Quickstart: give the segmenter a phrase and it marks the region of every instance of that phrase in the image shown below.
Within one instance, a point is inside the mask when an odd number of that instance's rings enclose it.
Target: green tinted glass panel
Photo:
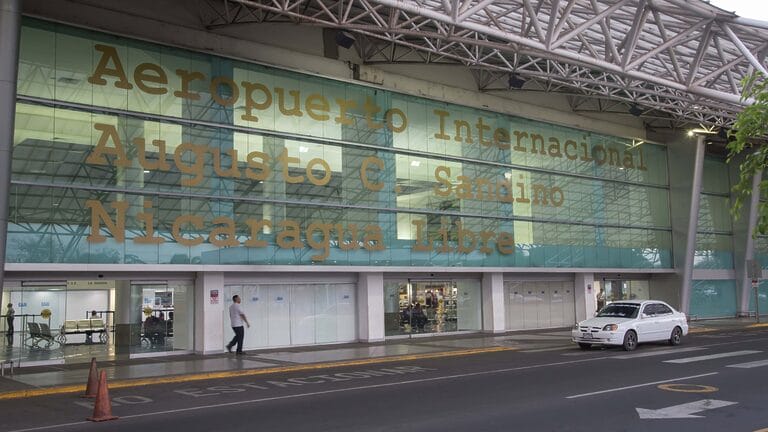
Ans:
[[[689,315],[693,317],[704,318],[727,317],[736,315],[737,304],[736,285],[735,281],[731,280],[694,280],[693,283],[690,302]]]
[[[727,164],[724,160],[709,158],[705,158],[704,163],[704,174],[702,178],[702,190],[704,193],[723,194],[729,194],[730,188],[730,183]]]
[[[705,269],[733,269],[733,247],[732,236],[704,233],[697,233],[696,238],[696,247],[694,255],[694,268]]]

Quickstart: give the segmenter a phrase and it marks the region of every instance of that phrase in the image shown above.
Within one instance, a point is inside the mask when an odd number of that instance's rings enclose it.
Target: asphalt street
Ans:
[[[112,411],[121,419],[102,423],[84,421],[92,413],[91,402],[70,394],[3,401],[1,430],[116,431],[157,430],[212,431],[592,431],[756,431],[768,427],[768,389],[768,331],[751,331],[689,335],[678,348],[662,344],[641,345],[636,351],[628,353],[616,348],[583,351],[575,346],[536,352],[508,351],[467,356],[311,370],[299,372],[127,388],[111,391]]]

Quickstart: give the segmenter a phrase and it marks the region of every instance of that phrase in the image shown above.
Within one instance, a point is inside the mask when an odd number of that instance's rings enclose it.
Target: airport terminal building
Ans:
[[[10,302],[18,318],[7,356],[46,361],[88,361],[94,349],[105,355],[153,355],[178,352],[220,353],[231,336],[227,309],[236,293],[251,324],[244,337],[246,350],[460,333],[567,327],[591,315],[605,302],[650,298],[664,300],[698,319],[747,315],[756,307],[746,262],[768,263],[768,240],[751,236],[757,202],[748,204],[737,221],[731,215],[731,190],[739,169],[705,139],[686,137],[684,128],[657,131],[632,114],[580,112],[568,108],[566,95],[521,89],[498,92],[477,90],[469,68],[445,64],[377,64],[360,62],[349,32],[286,22],[206,27],[197,9],[182,2],[3,1],[5,5],[19,4],[17,79],[2,314]],[[47,324],[55,343],[29,343],[29,322]],[[767,288],[760,288],[758,307],[768,311]],[[218,1],[189,1],[201,9]]]

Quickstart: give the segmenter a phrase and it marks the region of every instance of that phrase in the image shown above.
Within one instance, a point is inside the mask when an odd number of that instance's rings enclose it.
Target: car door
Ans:
[[[637,332],[639,342],[643,342],[655,340],[657,330],[654,323],[655,313],[654,303],[646,303],[640,312],[637,317],[637,322],[635,327]]]
[[[657,336],[657,340],[665,340],[670,338],[673,329],[677,324],[673,310],[664,304],[660,303],[656,305],[656,318],[658,331]]]

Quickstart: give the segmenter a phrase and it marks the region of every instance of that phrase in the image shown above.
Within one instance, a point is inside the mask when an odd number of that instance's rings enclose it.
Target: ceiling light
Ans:
[[[301,146],[299,147],[299,151],[300,153],[304,153],[308,152],[309,149],[307,147]]]
[[[412,160],[410,165],[413,167],[419,167],[421,164],[421,162],[417,160],[414,160],[413,162]]]

